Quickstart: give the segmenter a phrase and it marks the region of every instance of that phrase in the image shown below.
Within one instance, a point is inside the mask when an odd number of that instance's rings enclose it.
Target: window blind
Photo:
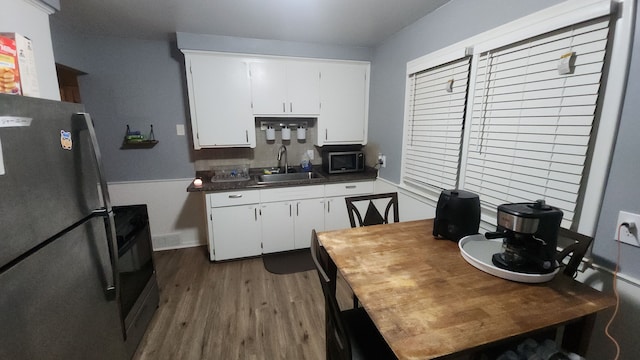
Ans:
[[[413,186],[432,194],[439,194],[442,189],[455,188],[457,184],[463,125],[465,116],[469,79],[470,57],[466,57],[414,73],[409,75],[407,122],[405,133],[405,142],[402,179],[405,184]]]
[[[462,161],[461,188],[478,193],[481,199],[483,220],[495,224],[497,206],[505,203],[534,201],[540,198],[564,211],[563,227],[569,229],[575,220],[580,200],[583,177],[588,161],[602,78],[609,28],[609,17],[604,17],[575,25],[497,49],[480,50],[471,100],[470,123],[466,156]],[[559,65],[563,56],[571,61],[570,73],[560,74]]]

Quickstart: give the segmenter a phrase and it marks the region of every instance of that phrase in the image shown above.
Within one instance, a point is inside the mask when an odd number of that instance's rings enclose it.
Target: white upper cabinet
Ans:
[[[194,148],[245,147],[256,148],[255,117],[317,117],[317,145],[367,144],[369,82],[370,66],[368,62],[276,57],[184,50]]]
[[[251,105],[251,86],[249,76],[249,64],[247,59],[240,56],[233,56],[213,53],[185,51],[185,61],[194,146],[195,149],[225,147],[256,147],[254,120]]]
[[[367,144],[369,84],[369,74],[370,68],[369,63],[349,62],[323,62],[320,66],[321,75],[320,86],[320,94],[321,108],[318,120],[318,145],[351,144]]]
[[[273,59],[254,59],[250,66],[251,86],[253,109],[253,114],[257,116],[312,116],[317,117],[320,111],[319,86],[319,63],[314,61]]]

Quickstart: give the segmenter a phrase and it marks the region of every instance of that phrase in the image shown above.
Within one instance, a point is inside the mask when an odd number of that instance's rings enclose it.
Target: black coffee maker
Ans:
[[[533,203],[517,203],[498,205],[497,224],[496,232],[489,232],[484,235],[489,239],[503,238],[503,252],[494,254],[492,260],[494,265],[503,269],[516,272],[534,274],[544,274],[552,272],[556,268],[555,258],[559,228],[563,217],[563,212],[559,209],[545,204],[544,200],[539,200]]]

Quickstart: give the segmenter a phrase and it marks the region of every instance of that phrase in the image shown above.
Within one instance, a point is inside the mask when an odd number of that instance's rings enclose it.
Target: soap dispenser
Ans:
[[[312,170],[312,165],[309,158],[307,154],[303,154],[301,163],[300,165],[302,169],[302,171],[307,172],[313,171]]]

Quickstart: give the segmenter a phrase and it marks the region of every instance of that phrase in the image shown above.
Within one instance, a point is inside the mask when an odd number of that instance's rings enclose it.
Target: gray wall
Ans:
[[[196,151],[192,149],[183,55],[178,49],[177,42],[151,41],[131,39],[85,36],[68,31],[65,25],[58,22],[54,15],[51,20],[52,38],[56,62],[87,73],[79,78],[82,101],[94,120],[108,181],[124,181],[189,178],[194,176],[196,161],[214,159],[227,152],[214,150]],[[181,48],[203,50],[356,60],[371,60],[371,48],[333,46],[303,43],[177,33],[177,40]],[[139,130],[146,134],[153,123],[155,136],[159,143],[151,149],[120,150],[127,123],[134,130]],[[184,124],[187,132],[186,136],[176,136],[176,124]],[[266,151],[271,151],[276,146],[270,146]]]
[[[372,66],[370,109],[369,144],[376,147],[387,156],[387,167],[380,170],[380,177],[399,184],[401,164],[406,62],[521,17],[561,2],[557,0],[531,1],[522,0],[454,0],[404,29],[375,49]],[[616,258],[616,249],[613,237],[618,211],[623,210],[640,214],[640,188],[635,186],[640,178],[640,167],[637,161],[637,136],[640,132],[640,122],[636,120],[640,105],[637,100],[640,96],[640,49],[638,28],[636,28],[634,60],[629,78],[629,83],[609,178],[595,238],[594,253],[597,262],[612,269]],[[640,279],[640,249],[623,244],[621,272]]]
[[[92,115],[102,153],[107,181],[115,181],[188,178],[193,176],[193,166],[190,151],[189,136],[176,136],[176,124],[187,124],[187,102],[185,97],[182,59],[176,56],[177,51],[167,42],[126,39],[86,37],[69,33],[52,21],[52,36],[56,62],[88,73],[79,77],[81,97],[86,109]],[[153,124],[155,138],[160,142],[152,149],[120,150],[126,130],[126,125],[147,135]]]

